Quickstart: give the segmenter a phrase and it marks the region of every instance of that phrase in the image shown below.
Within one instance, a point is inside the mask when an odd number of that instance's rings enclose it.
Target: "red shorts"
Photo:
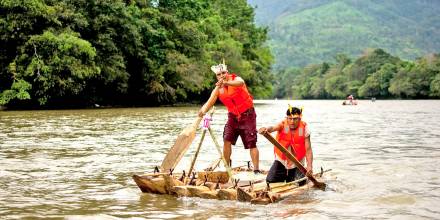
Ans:
[[[241,114],[239,118],[235,115],[229,112],[228,114],[228,118],[227,122],[225,126],[223,135],[224,141],[228,141],[235,145],[239,135],[243,143],[245,149],[256,148],[257,137],[256,122],[256,114],[253,107],[246,111]]]

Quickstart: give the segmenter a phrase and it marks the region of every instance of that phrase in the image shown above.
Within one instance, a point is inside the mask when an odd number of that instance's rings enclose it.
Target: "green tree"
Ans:
[[[362,97],[388,97],[389,95],[388,89],[390,84],[390,80],[392,79],[394,75],[397,71],[397,67],[393,64],[387,63],[382,66],[379,70],[368,77],[366,81],[359,89],[359,96]]]
[[[329,78],[325,83],[325,91],[333,97],[338,98],[345,98],[347,94],[347,90],[346,79],[344,76],[338,75],[339,76],[334,76]]]
[[[439,98],[440,96],[440,74],[437,74],[434,78],[432,82],[431,81],[430,90],[430,96]]]
[[[415,97],[417,94],[416,88],[410,77],[411,73],[411,70],[414,69],[414,63],[407,62],[401,67],[391,80],[390,83],[389,92],[393,95],[397,96],[398,97],[408,98]]]
[[[428,55],[417,60],[413,63],[410,63],[399,70],[395,77],[391,81],[389,90],[391,93],[400,97],[411,98],[426,98],[430,96],[431,92],[432,83],[434,80],[436,75],[440,72],[438,55]]]
[[[432,80],[430,84],[430,94],[428,94],[432,97],[440,98],[440,54],[431,54],[427,56],[427,63],[429,67],[429,71],[431,72]]]
[[[361,57],[357,59],[349,69],[348,74],[349,80],[358,80],[364,82],[368,76],[379,70],[381,66],[387,63],[395,64],[400,61],[399,58],[392,56],[388,53],[381,49],[367,49]]]
[[[20,99],[20,97],[27,99],[32,98],[32,94],[28,93],[31,88],[25,80],[21,79],[18,75],[23,68],[15,62],[16,58],[20,55],[21,48],[32,36],[42,34],[45,29],[51,26],[60,26],[61,22],[57,19],[61,9],[56,5],[48,5],[42,0],[30,0],[26,1],[22,0],[14,1],[8,0],[0,1],[0,45],[0,91],[3,95],[3,105],[8,103],[16,98]],[[21,96],[10,95],[12,91],[18,91],[22,91],[15,94],[28,94]],[[33,49],[31,54],[34,54]],[[18,89],[19,86],[23,89]]]
[[[94,58],[96,55],[96,51],[89,42],[83,40],[78,38],[75,33],[69,33],[55,34],[47,30],[41,35],[32,36],[21,49],[21,53],[16,60],[18,73],[16,78],[24,80],[33,84],[32,89],[34,94],[42,106],[52,98],[60,98],[64,96],[75,96],[81,94],[87,83],[87,80],[99,74],[101,70],[94,64]]]
[[[15,99],[22,100],[26,100],[31,98],[28,91],[29,90],[31,89],[31,84],[25,81],[20,79],[21,80],[14,81],[11,87],[11,89],[5,90],[1,93],[0,94],[0,105],[4,105],[9,103],[10,101]]]

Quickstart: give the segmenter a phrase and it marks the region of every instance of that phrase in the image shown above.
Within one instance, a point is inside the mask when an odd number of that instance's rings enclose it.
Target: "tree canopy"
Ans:
[[[270,97],[272,89],[272,76],[269,72],[273,61],[269,49],[265,45],[267,29],[254,26],[254,10],[243,0],[215,0],[211,1],[193,0],[81,0],[75,1],[59,0],[5,0],[0,2],[0,42],[2,46],[0,50],[0,105],[41,107],[87,106],[97,103],[103,105],[138,105],[147,106],[204,100],[212,89],[215,78],[209,67],[225,59],[229,69],[238,74],[244,79],[255,97]]]

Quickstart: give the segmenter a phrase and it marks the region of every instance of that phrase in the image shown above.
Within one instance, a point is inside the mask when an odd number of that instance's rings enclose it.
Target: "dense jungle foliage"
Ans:
[[[352,61],[347,55],[341,54],[336,55],[333,62],[323,62],[319,64],[312,64],[302,68],[293,68],[281,70],[278,74],[275,92],[275,96],[279,98],[302,99],[324,99],[345,98],[347,95],[352,94],[359,98],[380,98],[385,99],[394,98],[417,99],[440,98],[440,54],[430,54],[412,61],[403,60],[397,57],[393,56],[381,49],[366,49],[362,56]]]
[[[262,45],[266,41],[267,29],[255,27],[253,8],[249,6],[245,0],[126,0],[1,0],[0,8],[0,105],[22,108],[33,107],[55,108],[70,107],[85,107],[95,105],[151,106],[164,104],[196,102],[205,101],[215,84],[215,77],[209,66],[220,63],[224,58],[231,72],[235,72],[244,79],[254,96],[264,98],[272,95],[272,76],[269,72],[273,59],[267,46]]]

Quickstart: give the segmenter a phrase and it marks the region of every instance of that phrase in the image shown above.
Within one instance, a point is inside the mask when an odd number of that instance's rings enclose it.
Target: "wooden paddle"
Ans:
[[[196,130],[202,119],[202,117],[198,117],[193,124],[186,127],[179,135],[176,140],[174,144],[170,149],[162,162],[160,169],[161,169],[161,172],[169,172],[171,168],[171,170],[175,168],[175,167],[180,161],[183,156],[184,155],[195,138]]]
[[[314,176],[309,174],[305,168],[294,156],[291,152],[290,152],[277,141],[270,133],[266,132],[262,134],[265,137],[278,149],[283,153],[285,154],[287,158],[293,162],[300,171],[304,174],[313,182],[314,186],[320,189],[325,190],[326,186],[326,184],[322,182],[317,181],[314,177]]]

